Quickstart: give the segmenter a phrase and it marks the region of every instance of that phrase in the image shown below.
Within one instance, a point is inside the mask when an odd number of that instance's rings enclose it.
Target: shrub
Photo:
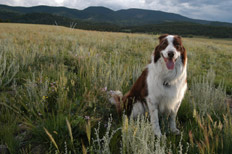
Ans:
[[[115,130],[111,130],[112,122],[113,122],[112,118],[109,118],[109,120],[107,128],[105,133],[102,138],[101,136],[100,138],[100,131],[99,133],[100,125],[99,123],[98,129],[95,129],[95,134],[96,138],[93,139],[92,144],[89,148],[89,152],[93,153],[107,153],[105,154],[113,153],[112,150],[111,146],[110,146],[115,139],[119,130],[121,130],[121,143],[118,148],[118,153],[124,154],[128,153],[128,154],[132,153],[134,154],[149,153],[160,154],[169,153],[173,153],[172,151],[171,144],[167,139],[166,135],[164,135],[160,138],[158,138],[154,135],[153,130],[151,124],[147,118],[143,117],[139,117],[135,120],[131,118],[129,120],[125,114],[123,117],[123,123],[122,127],[118,128]],[[181,134],[181,137],[178,145],[179,146],[175,148],[178,149],[178,153],[183,153],[182,136],[184,134]],[[188,150],[188,146],[186,149],[186,154]]]
[[[210,69],[207,74],[206,76],[202,76],[197,78],[194,78],[191,85],[191,99],[193,103],[201,115],[205,116],[208,112],[208,114],[215,113],[213,114],[217,115],[217,112],[225,111],[226,107],[225,101],[226,97],[226,92],[225,87],[222,82],[216,87],[214,84],[215,78],[215,72],[211,69]]]

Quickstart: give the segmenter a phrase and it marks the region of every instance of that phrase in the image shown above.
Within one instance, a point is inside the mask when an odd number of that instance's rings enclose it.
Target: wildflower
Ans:
[[[107,87],[105,87],[101,89],[103,92],[107,91]]]
[[[42,99],[44,100],[48,98],[48,96],[43,96]]]
[[[108,126],[107,122],[106,124],[105,122],[104,127],[107,128]]]
[[[53,88],[56,84],[56,82],[51,82],[50,84]]]
[[[89,116],[85,116],[85,119],[88,120],[91,118]]]

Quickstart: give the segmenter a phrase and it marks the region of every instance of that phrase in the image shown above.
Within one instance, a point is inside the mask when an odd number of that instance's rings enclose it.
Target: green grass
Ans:
[[[178,113],[177,120],[177,125],[182,132],[182,136],[175,136],[166,131],[165,124],[161,123],[164,136],[159,140],[154,135],[147,117],[142,117],[134,121],[125,117],[118,117],[114,107],[109,103],[105,88],[109,90],[120,90],[124,93],[128,91],[149,61],[150,56],[158,42],[157,36],[152,35],[115,33],[77,30],[56,26],[16,24],[0,24],[0,135],[0,144],[6,145],[11,153],[120,153],[222,153],[230,153],[232,141],[232,124],[230,111],[225,102],[226,96],[231,95],[232,85],[232,41],[220,39],[190,38],[182,38],[188,53],[188,90]]]

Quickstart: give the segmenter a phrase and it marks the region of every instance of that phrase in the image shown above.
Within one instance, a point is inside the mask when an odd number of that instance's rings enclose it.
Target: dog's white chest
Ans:
[[[156,69],[152,68],[149,73],[147,79],[148,90],[147,103],[151,103],[152,106],[156,106],[159,110],[159,113],[163,114],[161,113],[169,114],[170,112],[175,110],[176,106],[178,106],[184,96],[184,94],[187,88],[187,84],[185,83],[186,75],[185,71],[181,74],[176,74],[176,79],[169,82],[169,81],[166,82],[164,77],[161,74],[159,69],[157,67]],[[153,66],[148,66],[151,67]]]

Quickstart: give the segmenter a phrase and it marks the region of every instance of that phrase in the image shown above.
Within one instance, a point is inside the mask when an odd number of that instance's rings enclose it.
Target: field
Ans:
[[[232,119],[230,109],[230,105],[232,89],[232,40],[199,38],[183,38],[183,42],[188,54],[188,89],[177,116],[177,125],[181,132],[180,137],[170,134],[165,124],[165,120],[161,122],[163,137],[159,139],[155,137],[152,131],[148,116],[139,118],[135,120],[125,117],[118,117],[114,108],[108,101],[107,90],[120,90],[124,93],[128,91],[149,61],[154,48],[158,43],[157,35],[133,34],[87,31],[55,26],[16,24],[0,24],[0,144],[3,149],[8,149],[10,153],[93,153],[192,153],[230,153],[232,149]]]

